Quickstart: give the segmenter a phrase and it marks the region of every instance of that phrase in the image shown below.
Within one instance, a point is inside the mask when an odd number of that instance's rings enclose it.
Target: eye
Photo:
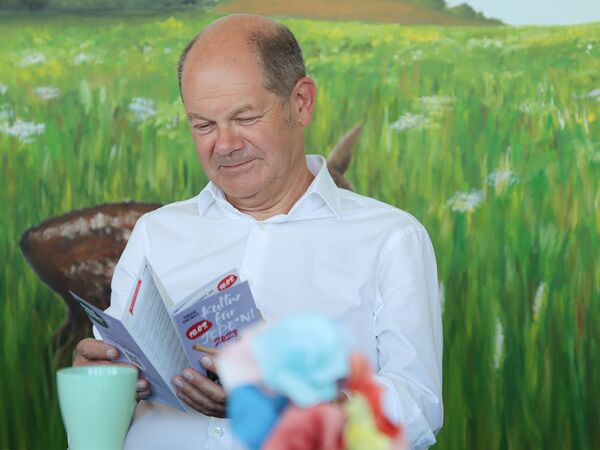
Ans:
[[[251,117],[240,117],[236,119],[240,124],[245,125],[251,125],[257,122],[260,117],[258,116],[253,116]]]
[[[213,125],[214,124],[208,123],[200,123],[202,124],[197,124],[193,126],[194,130],[200,134],[206,134],[212,131]]]

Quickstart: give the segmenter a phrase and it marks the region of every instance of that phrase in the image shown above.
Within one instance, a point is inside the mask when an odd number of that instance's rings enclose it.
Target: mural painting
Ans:
[[[74,343],[90,331],[82,316],[65,301],[67,289],[76,286],[107,306],[111,272],[138,215],[162,204],[197,195],[207,181],[196,158],[177,88],[176,64],[183,47],[195,33],[218,16],[236,11],[276,16],[293,30],[303,48],[307,67],[318,88],[316,119],[306,133],[307,148],[329,157],[340,183],[412,213],[429,230],[437,256],[444,326],[444,422],[436,447],[442,449],[600,448],[599,414],[600,272],[600,7],[592,1],[558,2],[546,6],[533,0],[516,10],[512,1],[458,3],[441,0],[290,2],[248,0],[235,2],[147,1],[0,0],[0,254],[3,258],[0,273],[0,449],[63,449],[67,447],[56,399],[54,376],[56,368],[69,364]]]

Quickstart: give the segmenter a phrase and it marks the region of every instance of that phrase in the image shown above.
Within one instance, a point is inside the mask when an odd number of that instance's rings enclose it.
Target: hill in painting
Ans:
[[[338,20],[361,21],[395,23],[411,25],[418,25],[427,24],[457,26],[466,25],[484,25],[497,24],[498,21],[485,19],[483,15],[477,13],[469,17],[462,17],[456,10],[446,9],[444,1],[440,2],[440,8],[435,8],[415,0],[409,1],[385,0],[372,0],[368,2],[360,0],[289,0],[236,0],[220,3],[214,8],[215,12],[224,14],[235,13],[250,13],[263,15],[305,18],[324,20]]]

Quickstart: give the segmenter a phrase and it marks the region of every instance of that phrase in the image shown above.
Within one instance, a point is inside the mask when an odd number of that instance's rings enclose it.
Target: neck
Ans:
[[[314,178],[305,163],[295,176],[285,183],[284,189],[280,189],[273,195],[264,195],[259,198],[237,199],[226,197],[230,204],[240,211],[250,215],[259,221],[265,220],[271,217],[281,214],[287,214],[293,206],[307,190]]]

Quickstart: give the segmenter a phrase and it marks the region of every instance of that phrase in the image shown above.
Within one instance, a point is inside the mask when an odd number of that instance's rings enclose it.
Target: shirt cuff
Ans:
[[[406,434],[410,450],[425,449],[436,443],[436,438],[427,420],[411,395],[402,385],[395,384],[390,380],[381,376],[375,376],[376,379],[383,388],[382,405],[384,412],[392,422],[399,424],[403,427]]]

